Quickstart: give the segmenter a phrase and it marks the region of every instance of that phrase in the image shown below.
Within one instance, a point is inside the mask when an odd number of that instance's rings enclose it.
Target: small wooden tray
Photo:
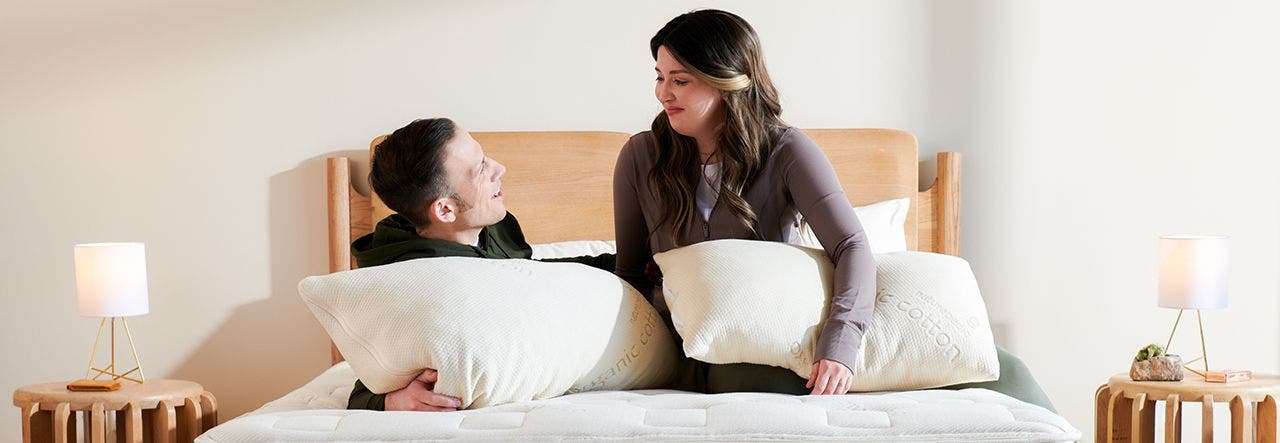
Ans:
[[[1210,371],[1205,373],[1204,378],[1206,382],[1228,383],[1248,381],[1252,380],[1252,372],[1248,370],[1236,370],[1228,369],[1223,371]]]
[[[67,389],[71,391],[99,391],[97,392],[114,391],[120,389],[121,383],[115,380],[101,380],[82,379],[75,380],[67,384]]]

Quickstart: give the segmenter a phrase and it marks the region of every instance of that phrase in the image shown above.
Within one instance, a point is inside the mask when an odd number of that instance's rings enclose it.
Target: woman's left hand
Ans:
[[[812,388],[811,395],[821,395],[844,394],[848,392],[853,377],[852,370],[840,363],[832,360],[824,359],[812,364],[812,371],[805,388]]]

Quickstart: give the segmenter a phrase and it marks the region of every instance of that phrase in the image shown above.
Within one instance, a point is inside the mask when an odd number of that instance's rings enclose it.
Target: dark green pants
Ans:
[[[806,380],[788,369],[779,367],[741,363],[735,364],[714,365],[685,357],[673,388],[681,390],[710,393],[741,392],[770,392],[800,395],[808,394],[812,390],[805,388]],[[1025,402],[1041,406],[1056,413],[1055,408],[1022,361],[1002,348],[996,347],[1000,368],[1000,377],[997,381],[962,384],[943,387],[938,389],[983,388],[998,392]]]

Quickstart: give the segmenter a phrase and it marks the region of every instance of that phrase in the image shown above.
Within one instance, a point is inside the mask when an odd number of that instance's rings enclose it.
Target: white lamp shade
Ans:
[[[75,245],[74,250],[79,315],[93,317],[120,317],[141,315],[149,312],[148,291],[144,243],[96,243]]]
[[[1229,270],[1229,238],[1225,236],[1161,236],[1159,242],[1159,270],[1158,301],[1159,307],[1186,309],[1218,309],[1227,307],[1228,274]]]

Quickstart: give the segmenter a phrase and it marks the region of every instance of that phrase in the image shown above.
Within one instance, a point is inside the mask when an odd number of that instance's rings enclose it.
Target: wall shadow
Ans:
[[[197,380],[218,399],[221,423],[252,410],[301,386],[330,366],[328,337],[298,296],[296,285],[305,276],[327,273],[327,156],[345,156],[360,159],[368,155],[366,150],[342,150],[306,159],[293,168],[273,175],[268,180],[268,213],[270,292],[264,299],[238,306],[171,374],[172,378]]]

